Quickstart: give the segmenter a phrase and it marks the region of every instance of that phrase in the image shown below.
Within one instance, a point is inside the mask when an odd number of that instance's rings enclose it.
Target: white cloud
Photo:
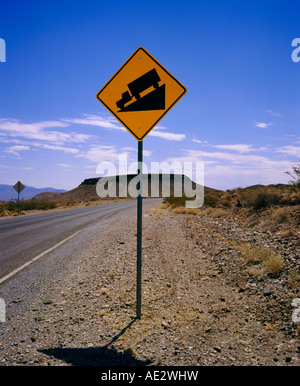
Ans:
[[[132,152],[137,153],[137,148],[131,147],[122,147],[120,150],[125,153]],[[151,156],[152,152],[153,151],[147,150],[143,150],[143,156],[147,157]]]
[[[213,145],[213,147],[227,150],[231,150],[236,151],[240,153],[245,153],[254,151],[267,150],[267,147],[253,148],[252,145],[244,144],[225,144],[223,145]]]
[[[52,145],[41,143],[33,143],[32,146],[34,146],[38,148],[41,148],[51,150],[60,151],[73,154],[77,154],[80,152],[79,150],[75,148],[71,148],[58,145]]]
[[[196,139],[192,139],[193,142],[201,144],[207,144],[207,141],[203,141]]]
[[[21,170],[31,170],[35,169],[33,167],[13,166],[0,164],[0,169],[6,169]]]
[[[135,152],[137,151],[137,149],[133,147],[124,147],[120,149],[125,152],[127,151],[132,152],[132,151]]]
[[[69,127],[69,123],[58,121],[46,121],[31,123],[30,124],[19,122],[21,121],[10,119],[0,119],[0,130],[6,134],[12,137],[20,137],[30,139],[40,140],[50,142],[64,143],[65,142],[84,142],[92,138],[92,136],[84,134],[73,132],[65,133],[55,130],[48,130],[54,128],[64,128]]]
[[[260,128],[267,128],[273,124],[271,123],[257,122],[255,125]]]
[[[96,163],[108,161],[106,162],[115,162],[119,160],[120,153],[117,151],[114,145],[93,145],[89,150],[84,153],[82,153],[78,156],[88,159],[88,160]]]
[[[281,118],[282,117],[283,117],[281,113],[275,112],[271,110],[266,110],[266,112],[273,116]]]
[[[276,153],[277,152],[283,153],[298,157],[300,158],[300,147],[298,146],[283,146],[283,147],[276,149]]]
[[[82,143],[96,138],[95,136],[72,131],[64,132],[57,130],[52,130],[55,128],[69,128],[73,124],[95,126],[110,130],[116,130],[127,131],[124,127],[118,123],[116,119],[112,117],[107,117],[98,115],[84,114],[84,118],[64,118],[60,120],[50,121],[45,121],[30,123],[24,123],[18,120],[12,119],[0,119],[0,134],[4,141],[9,142],[4,136],[8,137],[11,142],[16,141],[20,141],[19,137],[26,139],[54,143],[58,146],[56,150],[68,151],[65,147],[61,146],[66,143]],[[177,134],[165,131],[166,128],[162,126],[158,126],[149,133],[149,136],[157,137],[171,141],[181,141],[186,138],[185,134]],[[77,151],[71,150],[70,151],[74,153]]]
[[[205,163],[205,185],[222,189],[230,189],[238,187],[244,187],[257,184],[265,184],[263,185],[282,183],[287,183],[288,179],[285,173],[286,169],[284,165],[282,165],[280,171],[273,168],[269,168],[259,169],[250,165],[242,167],[235,165],[226,166],[218,165],[211,167]]]
[[[293,162],[286,160],[276,160],[263,156],[257,155],[223,152],[213,151],[215,152],[188,150],[184,150],[183,155],[166,159],[166,161],[172,162],[176,161],[181,162],[191,162],[195,164],[197,162],[204,162],[204,175],[205,185],[222,189],[228,189],[240,186],[247,186],[259,183],[266,184],[277,183],[281,182],[286,184],[288,181],[285,172],[291,170]],[[214,162],[212,165],[212,159]]]
[[[176,142],[184,140],[186,137],[186,135],[184,134],[177,134],[168,132],[164,132],[154,129],[148,134],[150,136],[157,137],[171,141],[176,141]]]
[[[64,163],[57,163],[58,166],[65,168],[72,167],[72,165]]]
[[[75,124],[88,125],[100,127],[107,129],[114,129],[126,131],[124,127],[120,125],[116,119],[112,117],[105,117],[98,115],[84,114],[84,118],[77,119],[79,118],[72,119],[68,118],[64,118],[62,121]],[[177,134],[168,132],[164,132],[160,131],[167,129],[163,126],[158,125],[147,135],[157,137],[171,141],[180,141],[187,137],[183,134]]]
[[[97,115],[85,114],[84,115],[85,118],[64,118],[63,121],[66,122],[76,124],[84,125],[88,125],[105,128],[106,129],[111,129],[126,130],[124,127],[119,124],[117,120],[111,117],[105,117]]]
[[[16,146],[11,146],[7,149],[4,150],[5,153],[10,154],[17,156],[20,156],[20,151],[26,151],[30,150],[30,148],[29,146],[19,145],[14,145]]]
[[[24,151],[33,150],[36,148],[43,149],[66,152],[65,153],[77,154],[81,151],[79,149],[62,146],[54,144],[49,144],[41,142],[31,142],[30,145],[32,146],[24,145],[19,145],[11,146],[3,151],[8,154],[12,154],[18,156],[20,156],[20,151]]]
[[[190,150],[185,150],[185,155],[175,158],[168,158],[167,161],[171,161],[190,162],[205,161],[205,159],[213,159],[218,160],[229,161],[233,165],[247,166],[258,170],[265,169],[272,169],[276,170],[284,168],[289,168],[291,165],[291,161],[283,160],[272,160],[264,156],[256,155],[248,155],[234,153],[224,152],[209,152]]]

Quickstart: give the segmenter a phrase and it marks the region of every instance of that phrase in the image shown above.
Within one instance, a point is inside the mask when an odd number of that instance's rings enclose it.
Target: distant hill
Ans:
[[[277,189],[285,188],[291,186],[288,184],[279,183],[277,184],[272,184],[266,185],[260,184],[252,185],[242,188],[236,188],[239,189],[243,189],[241,190],[250,189],[264,189],[268,187],[271,188],[279,188]]]
[[[56,189],[49,187],[41,188],[37,188],[29,186],[26,186],[24,190],[20,193],[20,199],[30,199],[38,194],[45,192],[60,193],[66,192],[66,190],[60,189]],[[8,201],[11,199],[17,199],[18,195],[16,191],[13,188],[13,186],[9,185],[0,184],[0,201]]]
[[[37,196],[33,197],[33,201],[34,200],[45,198],[50,201],[54,201],[59,203],[68,202],[74,202],[95,201],[101,199],[97,194],[96,188],[97,182],[102,178],[100,177],[93,178],[85,179],[80,185],[73,189],[67,192],[63,193],[58,193],[50,192],[38,194]],[[153,175],[149,174],[144,174],[143,177],[144,179],[148,179],[148,197],[152,196],[151,195],[151,179]],[[174,191],[174,174],[170,174],[170,194],[172,195]],[[162,197],[161,187],[162,185],[162,173],[157,175],[159,182],[159,196]],[[117,190],[116,199],[119,195],[119,180],[120,176],[113,176],[112,179],[116,178],[116,192]],[[130,183],[131,180],[136,177],[136,174],[127,175],[127,183]],[[205,193],[212,191],[218,191],[216,190],[205,186]],[[196,184],[192,182],[193,189],[195,189]],[[108,200],[112,197],[107,197],[103,200]],[[180,175],[182,179],[185,176]]]

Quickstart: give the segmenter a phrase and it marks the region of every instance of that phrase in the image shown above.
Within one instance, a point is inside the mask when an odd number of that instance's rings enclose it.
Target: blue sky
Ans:
[[[79,185],[83,179],[97,176],[96,171],[97,164],[102,161],[117,162],[120,154],[127,154],[129,161],[136,160],[137,140],[121,126],[96,98],[96,94],[138,47],[144,47],[187,88],[187,93],[144,139],[144,160],[148,165],[152,161],[177,161],[204,162],[204,184],[213,188],[228,189],[256,184],[285,183],[290,179],[284,172],[289,170],[300,160],[300,62],[296,63],[291,60],[293,39],[300,37],[300,1],[282,0],[239,1],[235,0],[196,0],[143,0],[135,1],[73,0],[13,1],[3,0],[0,9],[0,37],[6,42],[6,62],[0,62],[0,184],[13,184],[19,180],[25,185],[71,189]]]

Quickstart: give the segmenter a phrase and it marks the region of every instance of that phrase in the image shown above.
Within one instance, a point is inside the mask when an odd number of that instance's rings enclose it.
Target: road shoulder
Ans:
[[[112,220],[110,228],[94,231],[78,240],[69,250],[65,249],[60,275],[42,283],[33,283],[26,290],[33,294],[29,300],[21,297],[12,298],[9,305],[7,322],[1,325],[0,350],[1,364],[36,365],[190,365],[195,366],[214,365],[299,365],[299,344],[291,319],[291,308],[283,309],[289,298],[265,294],[259,287],[245,286],[238,254],[229,242],[229,230],[220,220],[182,215],[175,215],[167,210],[145,207],[143,221],[142,320],[135,320],[136,244],[136,214],[132,213],[119,222]],[[272,313],[275,317],[269,320]]]

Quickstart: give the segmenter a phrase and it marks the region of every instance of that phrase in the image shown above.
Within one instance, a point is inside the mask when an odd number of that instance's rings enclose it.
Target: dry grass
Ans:
[[[215,209],[211,212],[211,216],[214,218],[218,218],[223,217],[227,214],[226,210],[225,210],[221,208],[217,208]]]
[[[284,263],[284,259],[281,257],[277,255],[273,255],[271,256],[262,262],[262,265],[265,270],[268,274],[273,274],[280,273],[283,267]]]
[[[273,251],[269,248],[253,247],[250,244],[246,243],[247,244],[243,244],[240,248],[240,251],[243,259],[247,261],[258,261],[256,260],[262,261],[267,259],[273,255]]]
[[[289,275],[288,283],[290,287],[295,287],[300,286],[300,272],[299,272],[295,270],[293,271],[291,271]]]
[[[109,293],[107,289],[103,288],[102,288],[100,292],[101,294],[105,296],[109,296]]]
[[[280,224],[287,221],[288,217],[288,214],[286,209],[282,208],[277,208],[273,210],[271,214],[271,219],[274,221],[278,224]]]
[[[269,323],[267,323],[265,327],[265,330],[270,331],[279,331],[280,327],[281,327],[280,323],[273,324]]]
[[[172,213],[179,214],[196,215],[200,214],[199,213],[198,209],[191,208],[187,208],[178,206],[171,210],[174,212]]]
[[[214,209],[211,207],[208,207],[201,209],[198,214],[201,215],[210,215],[213,211]]]
[[[247,270],[250,275],[257,276],[261,275],[263,269],[265,273],[270,274],[275,274],[280,273],[283,267],[284,263],[284,259],[280,256],[275,254],[271,248],[252,247],[250,244],[243,244],[240,248],[240,252],[242,259],[248,262],[256,262],[261,263],[261,266],[252,267]]]

